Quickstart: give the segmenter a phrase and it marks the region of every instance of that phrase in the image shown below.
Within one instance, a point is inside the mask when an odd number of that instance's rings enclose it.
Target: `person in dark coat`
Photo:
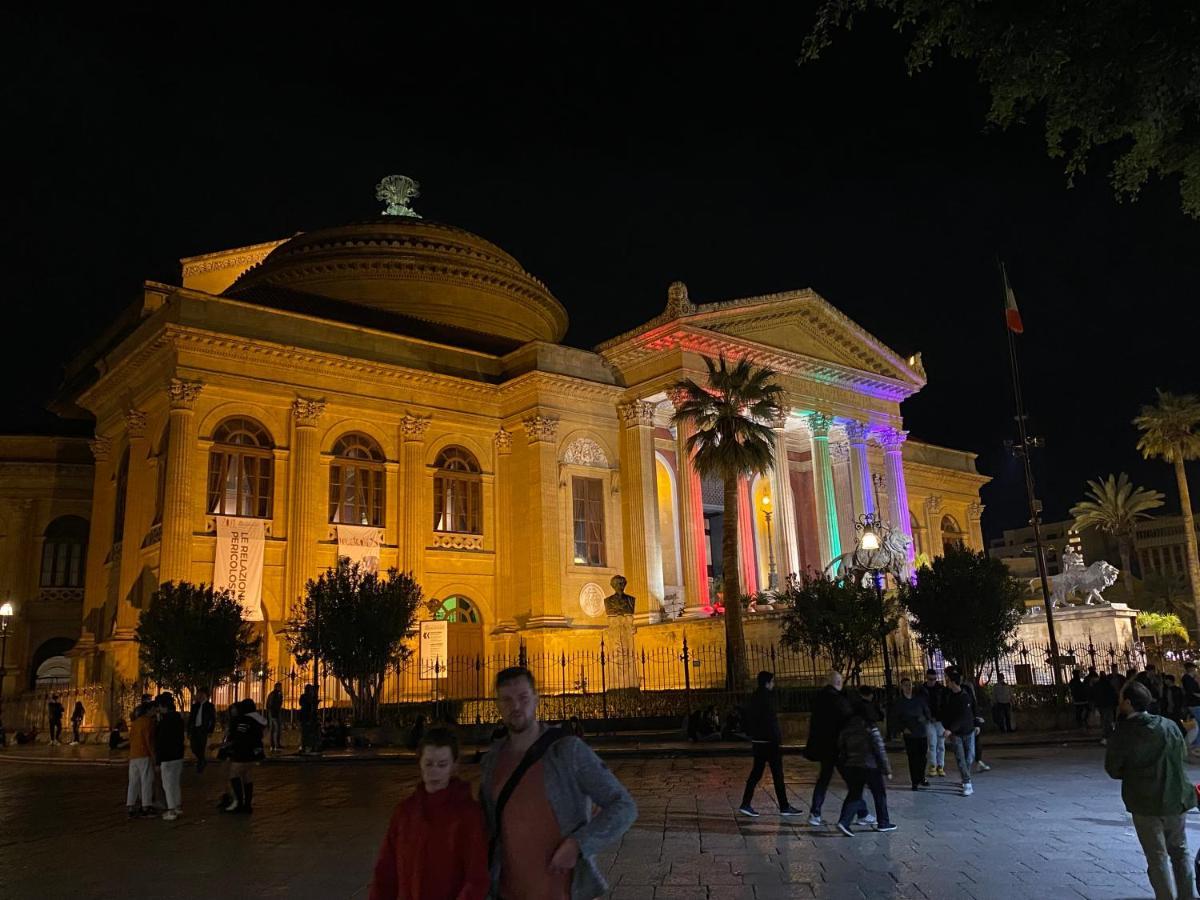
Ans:
[[[947,692],[943,698],[942,723],[946,739],[951,742],[962,780],[962,794],[969,797],[973,792],[971,769],[974,762],[975,741],[978,731],[973,695],[965,689],[962,674],[956,671],[947,671]]]
[[[849,702],[842,692],[843,676],[839,671],[830,671],[825,685],[814,698],[808,739],[804,752],[804,757],[821,765],[812,798],[808,823],[814,826],[825,825],[821,817],[821,809],[831,780],[836,768],[838,756],[838,735],[845,720],[850,714]]]
[[[847,792],[837,824],[838,831],[847,836],[854,836],[851,826],[856,815],[860,817],[860,822],[868,821],[866,804],[862,797],[864,785],[869,786],[872,793],[876,812],[875,831],[887,832],[897,830],[889,818],[884,780],[892,777],[890,762],[886,754],[882,736],[875,721],[874,690],[868,686],[863,686],[838,734],[838,769],[847,784]]]
[[[946,689],[938,679],[938,673],[933,669],[927,669],[924,683],[917,692],[924,697],[929,707],[932,718],[927,730],[927,759],[926,776],[944,776],[945,744],[944,730],[941,719],[941,708]]]
[[[182,716],[177,712],[174,697],[170,692],[163,692],[158,699],[159,719],[154,731],[155,759],[160,769],[163,792],[167,809],[162,816],[164,820],[173,821],[182,813],[181,790],[180,786],[185,746],[185,728]]]
[[[1106,745],[1108,739],[1112,734],[1115,726],[1116,714],[1119,701],[1119,692],[1120,686],[1117,680],[1121,676],[1107,673],[1098,678],[1092,687],[1091,696],[1091,703],[1099,712],[1102,729],[1101,745]]]
[[[268,721],[257,711],[255,702],[248,698],[232,707],[229,730],[223,752],[230,759],[229,776],[231,791],[231,801],[221,809],[227,813],[251,813],[253,809],[254,786],[253,781],[254,766],[264,758],[263,735]]]
[[[319,731],[319,722],[318,701],[315,684],[307,684],[299,700],[299,720],[301,724],[301,754],[314,754],[319,752],[321,748],[321,739]]]
[[[284,699],[283,687],[281,682],[276,682],[266,701],[265,705],[269,727],[269,746],[272,751],[282,751],[282,722]]]
[[[209,737],[216,728],[216,714],[214,705],[210,701],[206,690],[200,689],[196,691],[188,718],[188,732],[192,751],[196,759],[196,772],[201,773],[207,765],[206,750]]]
[[[62,725],[65,709],[59,698],[59,694],[53,694],[48,704],[49,738],[49,743],[53,745],[61,744]]]
[[[748,702],[746,724],[753,748],[753,765],[745,787],[741,805],[738,810],[741,814],[754,817],[758,816],[751,803],[755,791],[762,777],[765,766],[770,766],[780,814],[784,816],[800,815],[800,810],[792,807],[788,800],[783,771],[781,747],[782,739],[774,695],[774,674],[769,671],[760,671],[757,677],[757,688]]]
[[[901,680],[901,694],[894,703],[891,712],[891,720],[902,733],[909,769],[911,785],[914,791],[929,785],[926,776],[927,730],[932,717],[926,698],[914,692],[911,679],[906,677]]]
[[[84,706],[82,702],[77,700],[74,707],[71,717],[71,721],[73,733],[72,745],[81,743],[81,731],[86,714]]]

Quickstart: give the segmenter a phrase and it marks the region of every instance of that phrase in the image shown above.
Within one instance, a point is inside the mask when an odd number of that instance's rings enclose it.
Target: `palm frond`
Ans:
[[[1193,394],[1178,395],[1158,389],[1156,405],[1144,405],[1133,423],[1142,433],[1136,446],[1146,459],[1160,458],[1169,463],[1200,459],[1200,398]]]
[[[1070,513],[1075,518],[1074,525],[1076,530],[1094,529],[1120,536],[1130,533],[1137,522],[1151,517],[1148,511],[1162,506],[1166,495],[1158,491],[1144,489],[1131,484],[1126,473],[1121,473],[1119,477],[1111,474],[1102,482],[1089,480],[1085,499],[1071,508]]]

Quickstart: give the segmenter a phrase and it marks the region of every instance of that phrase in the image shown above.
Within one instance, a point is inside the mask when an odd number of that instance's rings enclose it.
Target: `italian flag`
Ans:
[[[1023,325],[1014,293],[1008,281],[1006,270],[1002,269],[1003,273],[1005,294],[1005,314],[1007,326],[1012,333],[1023,334]]]

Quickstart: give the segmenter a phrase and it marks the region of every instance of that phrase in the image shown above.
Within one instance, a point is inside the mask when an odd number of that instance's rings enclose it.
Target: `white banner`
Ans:
[[[419,664],[421,680],[432,680],[446,677],[446,668],[448,648],[448,622],[444,619],[421,622],[420,631]]]
[[[362,573],[378,573],[380,549],[383,539],[383,528],[368,526],[337,524],[338,557],[348,557],[351,563],[359,563]]]
[[[265,537],[265,520],[217,516],[216,520],[217,540],[213,579],[214,589],[231,591],[243,608],[245,620],[261,622],[264,618],[261,605]]]

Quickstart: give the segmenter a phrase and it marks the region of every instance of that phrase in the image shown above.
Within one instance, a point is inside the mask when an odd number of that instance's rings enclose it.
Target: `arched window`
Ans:
[[[941,522],[941,528],[943,545],[948,547],[954,545],[961,547],[965,546],[966,542],[966,535],[953,517],[946,515]]]
[[[270,518],[272,503],[273,443],[266,429],[251,418],[235,417],[224,420],[215,430],[209,458],[207,509],[209,514],[217,515]]]
[[[329,501],[329,521],[333,523],[384,526],[384,454],[377,443],[365,434],[353,432],[340,437],[333,447],[334,461],[330,468]]]
[[[157,477],[155,501],[155,511],[152,525],[158,525],[162,524],[165,505],[165,498],[167,466],[170,432],[169,425],[164,431],[159,446],[159,450],[157,454]]]
[[[445,620],[453,623],[468,624],[478,624],[481,619],[475,606],[467,598],[460,596],[452,596],[445,599],[434,615],[435,620]]]
[[[434,482],[434,527],[435,531],[475,534],[482,534],[482,501],[480,468],[474,456],[461,447],[448,447],[440,453],[436,461],[437,471]]]
[[[77,516],[60,516],[51,522],[44,532],[44,538],[40,584],[44,587],[63,587],[76,588],[83,587],[89,527],[87,520]]]
[[[122,543],[125,520],[130,458],[130,451],[127,447],[123,454],[116,474],[115,485],[116,492],[114,503],[113,539],[114,544]]]

